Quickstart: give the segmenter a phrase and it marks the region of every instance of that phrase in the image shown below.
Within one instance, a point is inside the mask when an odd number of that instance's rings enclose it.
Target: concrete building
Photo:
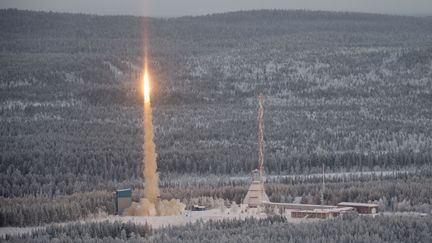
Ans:
[[[125,209],[130,207],[132,203],[132,190],[130,189],[122,189],[116,191],[116,201],[115,199],[116,205],[116,211],[118,215],[122,215]]]
[[[205,211],[206,209],[206,207],[201,205],[193,205],[192,210],[193,211]]]
[[[301,210],[299,211],[292,211],[291,213],[291,217],[294,218],[305,218],[312,219],[312,218],[327,219],[337,217],[337,214],[329,211],[323,210]]]
[[[287,210],[328,210],[335,209],[339,208],[337,206],[323,205],[304,204],[286,203],[280,203],[268,202],[264,202],[263,205],[266,208],[270,208],[274,209],[275,208]]]
[[[311,219],[313,218],[324,219],[328,219],[337,217],[346,212],[354,211],[354,209],[350,207],[345,207],[343,208],[324,209],[304,210],[297,210],[291,211],[291,217],[294,218],[307,218]]]
[[[377,204],[365,203],[346,202],[345,202],[340,202],[342,203],[338,203],[337,206],[339,208],[347,207],[351,207],[355,209],[359,214],[374,214],[378,213],[378,206]]]

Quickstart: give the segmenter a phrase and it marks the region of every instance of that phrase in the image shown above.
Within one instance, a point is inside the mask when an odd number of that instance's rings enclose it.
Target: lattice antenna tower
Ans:
[[[264,138],[264,107],[263,105],[264,101],[264,97],[261,93],[258,97],[259,107],[258,113],[259,129],[259,167],[260,179],[263,179],[264,173],[264,149],[265,145]]]
[[[320,201],[321,199],[321,204],[324,205],[324,201],[325,185],[325,166],[323,162],[322,167],[322,187],[321,196]]]

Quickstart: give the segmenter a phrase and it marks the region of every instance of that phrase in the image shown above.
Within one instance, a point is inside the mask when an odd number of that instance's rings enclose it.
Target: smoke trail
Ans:
[[[144,193],[149,202],[155,204],[159,196],[158,177],[156,170],[157,170],[155,147],[153,139],[154,135],[153,131],[152,118],[152,111],[151,106],[150,99],[144,101],[144,118],[143,116],[144,124],[144,143],[143,147],[144,153],[144,169],[143,173],[145,180]]]
[[[134,204],[124,211],[123,215],[134,216],[157,216],[176,215],[181,213],[185,209],[185,205],[178,200],[172,198],[170,201],[158,199],[160,193],[158,185],[158,179],[156,158],[155,145],[153,139],[154,137],[152,119],[152,112],[150,98],[150,86],[147,71],[144,72],[144,108],[143,117],[144,139],[144,143],[143,147],[144,155],[143,164],[144,168],[143,175],[145,180],[144,189],[145,198],[141,199],[139,204]]]

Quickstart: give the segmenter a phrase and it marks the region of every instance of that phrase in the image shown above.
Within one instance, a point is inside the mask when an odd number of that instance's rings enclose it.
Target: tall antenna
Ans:
[[[259,123],[259,171],[261,180],[264,174],[264,145],[265,147],[264,140],[264,107],[263,105],[264,101],[264,97],[261,93],[258,97],[259,107],[258,119]]]
[[[324,201],[325,185],[325,167],[323,162],[322,167],[322,184],[321,199],[321,205],[324,205]]]

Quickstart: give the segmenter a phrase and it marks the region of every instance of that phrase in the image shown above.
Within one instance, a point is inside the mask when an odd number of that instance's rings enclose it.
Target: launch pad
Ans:
[[[258,124],[259,132],[258,130],[259,148],[259,167],[252,172],[252,180],[247,193],[243,201],[243,207],[256,208],[260,207],[266,209],[279,210],[284,212],[288,211],[291,213],[291,217],[300,218],[317,218],[326,219],[336,217],[344,213],[354,211],[365,214],[376,214],[378,210],[378,205],[374,204],[354,203],[350,203],[346,202],[336,206],[328,205],[324,205],[324,192],[325,188],[324,179],[325,178],[324,171],[324,164],[323,167],[323,186],[321,194],[321,205],[285,203],[274,203],[270,201],[265,191],[264,182],[265,184],[264,167],[264,151],[265,147],[264,138],[264,97],[261,93],[258,97],[258,103],[259,107],[258,112]]]
[[[254,170],[253,173],[253,179],[248,191],[243,201],[243,204],[249,205],[247,206],[251,208],[256,208],[260,206],[264,203],[269,201],[269,199],[265,191],[264,184],[265,180],[263,176],[260,176],[258,170]]]

